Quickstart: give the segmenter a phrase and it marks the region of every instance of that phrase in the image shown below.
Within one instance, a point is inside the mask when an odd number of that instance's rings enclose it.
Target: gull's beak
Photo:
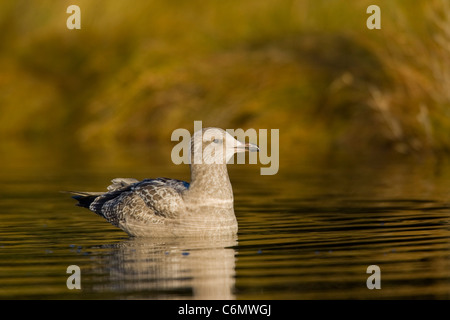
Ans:
[[[235,152],[243,152],[247,151],[252,152],[259,152],[259,147],[255,144],[249,143],[243,144],[245,143],[241,143],[235,147]]]

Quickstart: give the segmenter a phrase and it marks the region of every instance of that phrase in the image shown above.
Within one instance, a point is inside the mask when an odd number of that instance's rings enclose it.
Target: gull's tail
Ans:
[[[63,192],[72,194],[72,198],[78,201],[77,206],[83,207],[89,209],[91,204],[94,200],[105,193],[103,192],[87,192],[71,191]]]
[[[72,194],[72,198],[78,201],[77,206],[83,207],[88,209],[96,213],[101,216],[104,216],[102,212],[102,207],[104,203],[119,196],[123,192],[128,190],[135,183],[140,181],[130,178],[117,178],[112,180],[112,184],[107,187],[108,191],[104,192],[91,192],[69,191],[63,192],[66,193]]]

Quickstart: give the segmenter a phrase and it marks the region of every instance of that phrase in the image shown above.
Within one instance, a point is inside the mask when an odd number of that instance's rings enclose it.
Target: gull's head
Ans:
[[[251,152],[256,152],[260,150],[257,145],[250,143],[244,143],[237,140],[234,137],[224,130],[219,128],[205,128],[196,132],[195,132],[191,140],[191,163],[195,164],[199,164],[203,163],[208,164],[225,164],[232,158],[235,153],[250,151]]]

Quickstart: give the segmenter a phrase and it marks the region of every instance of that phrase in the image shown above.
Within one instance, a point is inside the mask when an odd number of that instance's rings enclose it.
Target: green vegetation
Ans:
[[[13,142],[45,144],[56,140],[62,145],[89,150],[107,150],[113,147],[133,144],[140,146],[169,140],[172,130],[181,127],[193,130],[193,120],[203,120],[204,126],[218,126],[224,128],[280,128],[281,148],[293,146],[298,150],[314,147],[324,150],[332,148],[361,152],[386,151],[396,153],[447,153],[450,148],[450,7],[445,0],[396,1],[381,0],[376,3],[381,8],[382,30],[368,30],[366,9],[373,1],[288,0],[134,1],[7,1],[0,3],[0,135],[9,152],[20,152]],[[81,30],[68,30],[66,8],[72,4],[80,5],[82,18]]]

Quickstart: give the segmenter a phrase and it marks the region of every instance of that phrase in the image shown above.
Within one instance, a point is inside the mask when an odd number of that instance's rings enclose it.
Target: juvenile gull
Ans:
[[[227,170],[227,162],[235,153],[249,151],[259,151],[258,147],[253,144],[240,142],[224,130],[217,128],[204,128],[203,130],[195,132],[191,139],[191,159],[190,163],[191,177],[190,184],[184,181],[166,178],[148,179],[140,181],[130,178],[117,178],[112,180],[107,192],[73,192],[73,198],[79,201],[77,205],[87,208],[106,219],[110,223],[120,228],[132,236],[164,237],[169,236],[188,236],[231,235],[236,233],[238,227],[233,204],[233,193]]]

